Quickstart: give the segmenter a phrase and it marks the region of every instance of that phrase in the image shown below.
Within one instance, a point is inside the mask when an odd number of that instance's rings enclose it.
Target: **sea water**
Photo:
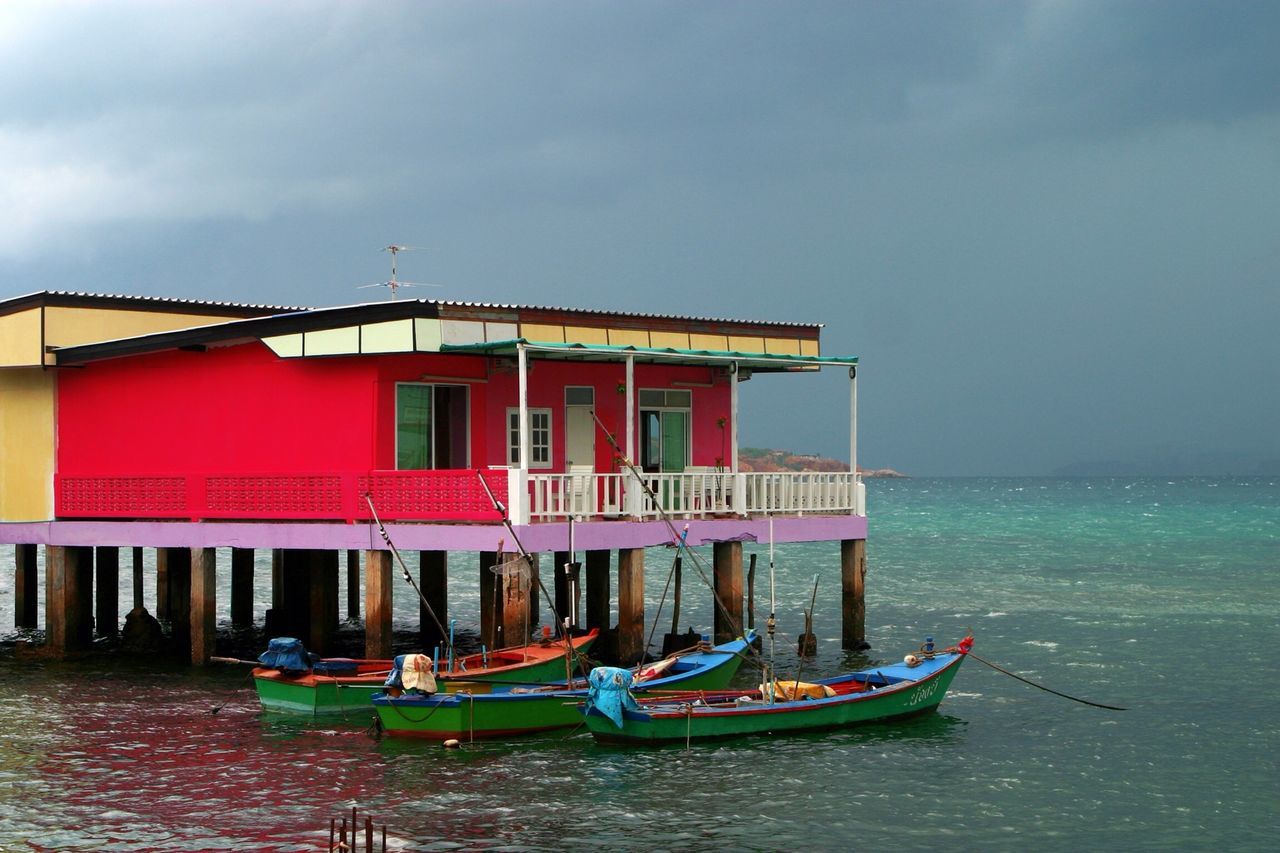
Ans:
[[[1057,690],[1128,710],[1102,711],[1037,690],[969,660],[938,713],[906,722],[824,733],[647,749],[598,747],[581,731],[447,750],[434,743],[372,737],[367,717],[317,722],[261,715],[242,669],[189,667],[104,656],[73,664],[30,662],[10,644],[0,651],[0,850],[320,850],[328,841],[329,822],[356,806],[386,828],[391,849],[915,849],[1273,849],[1280,830],[1280,647],[1280,479],[1223,477],[1186,479],[924,479],[871,481],[868,488],[867,653],[840,650],[838,544],[780,545],[774,553],[779,634],[773,655],[783,676],[815,677],[899,659],[931,635],[944,646],[973,631],[977,655]],[[450,567],[450,605],[462,631],[475,633],[476,555],[456,555]],[[701,561],[685,558],[681,629],[710,630],[711,600],[699,577],[711,554],[703,547]],[[675,552],[657,547],[645,555],[649,618],[657,611]],[[818,657],[800,664],[793,650],[817,577]],[[745,545],[757,557],[755,611],[759,627],[769,611],[769,547],[764,542]],[[12,548],[0,558],[0,633],[13,630]],[[414,591],[399,584],[394,597],[398,629],[417,624]],[[227,619],[228,555],[220,553],[220,619]],[[258,619],[269,598],[266,562],[259,564]],[[122,613],[132,604],[127,554],[122,565]],[[668,593],[654,645],[671,625]],[[147,604],[153,608],[154,580],[148,571]]]

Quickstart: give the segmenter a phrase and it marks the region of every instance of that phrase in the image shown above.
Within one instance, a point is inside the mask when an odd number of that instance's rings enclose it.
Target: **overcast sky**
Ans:
[[[1280,455],[1280,3],[369,2],[5,3],[0,4],[0,297],[48,289],[326,306],[387,298],[355,286],[388,278],[388,242],[428,247],[400,257],[401,278],[443,285],[407,296],[825,323],[824,351],[859,357],[859,462],[921,474],[1037,474],[1096,459],[1240,471]],[[848,378],[834,370],[819,377],[757,377],[744,390],[743,442],[848,457]]]

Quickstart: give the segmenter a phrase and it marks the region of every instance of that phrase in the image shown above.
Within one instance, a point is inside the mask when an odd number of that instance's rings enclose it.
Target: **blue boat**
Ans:
[[[496,686],[484,692],[470,692],[460,685],[451,693],[390,695],[385,692],[374,696],[372,701],[381,730],[393,735],[445,740],[469,740],[520,735],[579,726],[582,720],[577,708],[587,695],[588,681],[582,678],[550,685]],[[749,651],[754,632],[748,631],[747,636],[705,649],[657,661],[630,671],[637,682],[634,689],[642,695],[654,697],[689,690],[721,690],[727,687]]]

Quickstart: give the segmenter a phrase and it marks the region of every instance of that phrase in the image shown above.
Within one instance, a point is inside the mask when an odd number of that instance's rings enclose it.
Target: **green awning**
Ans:
[[[543,357],[588,361],[621,361],[630,356],[641,362],[660,362],[681,364],[732,363],[758,371],[780,371],[828,366],[857,366],[857,357],[814,356],[713,350],[533,341],[522,338],[508,340],[467,344],[441,344],[440,352],[515,356],[521,346]]]

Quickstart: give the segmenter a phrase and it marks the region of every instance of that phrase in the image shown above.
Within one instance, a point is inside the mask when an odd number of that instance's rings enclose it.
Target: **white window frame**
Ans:
[[[528,408],[530,423],[530,458],[527,469],[550,469],[553,465],[553,427],[552,408]],[[520,444],[519,425],[520,408],[510,406],[506,411],[506,452],[507,464],[512,467],[520,467],[518,462]],[[538,441],[537,437],[541,428],[537,428],[535,418],[545,417],[545,441]],[[545,462],[538,459],[540,449],[545,455]]]
[[[641,436],[643,432],[642,424],[645,412],[682,412],[686,415],[685,434],[685,468],[691,464],[693,453],[693,394],[690,389],[674,388],[640,388],[640,393],[637,397],[637,429],[638,441],[643,442]],[[664,400],[663,405],[650,405],[639,402],[641,397],[646,392],[662,392]],[[668,405],[666,401],[666,395],[669,391],[688,395],[688,405]],[[643,447],[639,447],[637,455],[643,460]]]

